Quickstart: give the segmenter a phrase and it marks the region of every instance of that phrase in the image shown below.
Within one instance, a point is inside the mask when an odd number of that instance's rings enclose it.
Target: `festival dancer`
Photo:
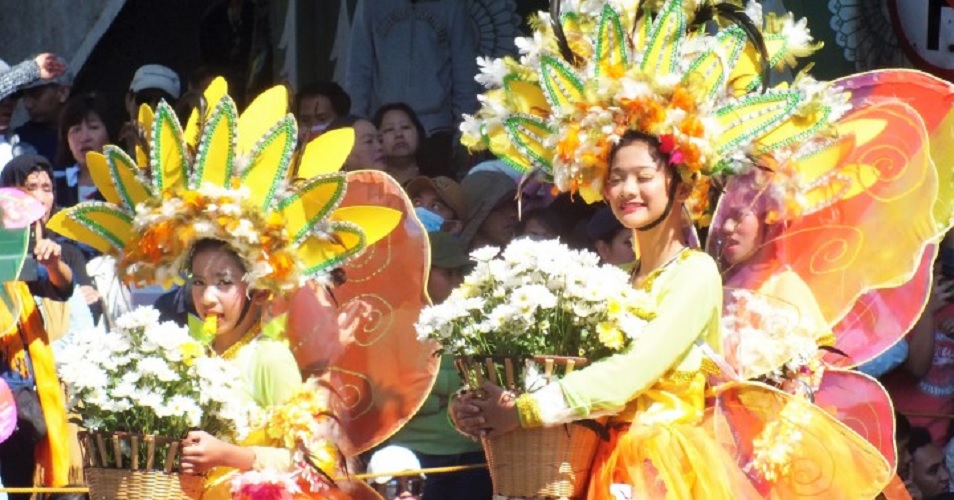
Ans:
[[[296,355],[302,344],[316,337],[331,340],[319,355],[326,370],[345,349],[347,333],[338,330],[352,328],[356,309],[338,310],[327,296],[335,270],[406,222],[408,212],[377,206],[342,206],[349,180],[339,169],[354,139],[351,130],[337,131],[308,143],[292,172],[297,132],[294,117],[287,113],[286,90],[278,86],[262,94],[239,116],[222,79],[217,79],[206,89],[204,106],[194,112],[183,132],[171,107],[163,102],[155,109],[140,107],[139,122],[150,141],[137,146],[136,162],[117,147],[107,146],[102,153],[89,153],[90,172],[107,201],[85,203],[56,214],[49,225],[61,234],[120,255],[119,273],[127,283],[170,285],[187,273],[199,317],[189,329],[215,353],[236,365],[244,377],[247,399],[264,410],[280,406],[302,390],[302,375]],[[182,472],[202,473],[216,467],[240,471],[272,469],[282,472],[297,466],[292,448],[268,446],[243,446],[224,442],[203,431],[193,431],[183,441]],[[321,297],[323,307],[309,312],[321,319],[306,325],[292,316],[287,299],[303,294]],[[211,475],[206,498],[230,497],[229,486],[221,473]],[[380,175],[360,187],[381,193],[400,190],[389,177]],[[329,480],[337,471],[326,471]],[[426,256],[426,243],[419,251]]]
[[[521,61],[497,60],[485,63],[481,77],[489,88],[481,111],[462,125],[466,145],[487,148],[517,169],[550,173],[558,189],[578,192],[587,202],[605,198],[622,223],[636,231],[642,258],[632,280],[657,298],[657,314],[628,350],[575,372],[537,392],[514,397],[492,386],[482,387],[486,400],[470,393],[456,401],[451,412],[460,429],[473,435],[496,436],[513,430],[610,415],[611,439],[599,448],[589,486],[589,498],[607,498],[611,493],[640,498],[873,497],[891,480],[891,462],[873,444],[806,399],[762,383],[742,381],[721,355],[721,284],[712,261],[687,249],[677,215],[683,203],[697,223],[708,223],[710,179],[725,179],[769,165],[814,166],[849,178],[837,199],[854,200],[905,193],[907,175],[924,180],[902,213],[915,227],[891,249],[908,271],[878,274],[851,289],[834,287],[828,296],[839,298],[834,314],[821,299],[815,303],[826,323],[808,336],[812,348],[832,338],[823,331],[874,283],[898,287],[918,269],[923,248],[934,237],[940,218],[934,219],[938,172],[928,167],[928,137],[917,111],[896,102],[867,106],[840,85],[819,82],[803,74],[791,84],[768,89],[769,68],[790,65],[813,51],[806,25],[787,16],[762,18],[757,2],[746,7],[702,1],[668,0],[661,2],[567,2],[563,12],[558,1],[536,21],[534,38],[521,40]],[[904,176],[871,180],[887,154],[871,146],[873,140],[898,131],[896,123],[914,124],[897,137],[908,147],[894,165]],[[730,381],[707,392],[705,372]],[[818,192],[809,198],[820,206],[835,195]],[[718,28],[713,34],[704,26],[715,18]],[[707,394],[715,395],[708,411],[703,403]],[[818,181],[817,172],[802,170],[807,177]],[[883,431],[890,442],[893,420]],[[808,298],[817,294],[810,281]]]

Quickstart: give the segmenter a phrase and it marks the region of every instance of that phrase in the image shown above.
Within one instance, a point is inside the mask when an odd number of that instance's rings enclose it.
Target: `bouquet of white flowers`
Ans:
[[[477,266],[444,303],[423,309],[417,324],[419,338],[438,340],[446,353],[459,357],[485,357],[525,359],[537,355],[585,357],[591,362],[624,349],[637,338],[653,315],[655,304],[648,294],[632,287],[626,273],[615,266],[599,265],[599,258],[593,252],[572,250],[557,241],[537,241],[521,239],[513,242],[501,253],[498,248],[487,247],[474,251],[471,255]]]
[[[63,350],[64,355],[59,367],[60,378],[67,386],[71,409],[81,417],[80,424],[88,430],[102,433],[123,432],[179,438],[191,429],[200,428],[223,439],[233,441],[242,439],[247,431],[254,406],[243,397],[242,377],[226,360],[206,355],[204,347],[190,336],[187,330],[171,322],[159,323],[159,312],[152,308],[139,308],[116,319],[116,329],[107,333],[81,332]]]

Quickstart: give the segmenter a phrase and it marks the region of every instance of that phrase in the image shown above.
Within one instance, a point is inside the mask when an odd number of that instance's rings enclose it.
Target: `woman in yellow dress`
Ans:
[[[341,130],[326,134],[305,146],[297,162],[293,162],[297,134],[294,117],[287,113],[287,91],[277,86],[261,94],[240,116],[221,78],[214,80],[204,94],[206,106],[193,112],[184,131],[170,106],[163,102],[155,109],[140,107],[139,123],[149,141],[138,146],[134,160],[118,147],[106,146],[102,153],[90,152],[88,159],[91,175],[107,201],[84,203],[57,213],[48,224],[58,233],[120,256],[118,273],[127,283],[167,285],[188,275],[199,318],[189,327],[213,352],[237,365],[247,391],[241,397],[263,410],[281,407],[304,387],[295,351],[301,344],[319,337],[333,340],[324,353],[308,353],[312,360],[322,358],[326,369],[331,356],[341,353],[339,327],[347,317],[329,301],[324,288],[336,282],[332,272],[386,236],[407,217],[401,210],[344,201],[349,177],[339,171],[353,142],[353,130]],[[293,449],[302,444],[298,438],[227,443],[203,431],[193,431],[183,440],[182,472],[203,473],[213,468],[288,473],[307,466]],[[301,294],[318,296],[309,324],[285,319],[279,304]],[[392,179],[382,175],[358,183],[362,201],[399,189]],[[222,474],[210,475],[208,498],[230,498],[229,483]],[[402,393],[413,406],[415,395]],[[297,331],[289,332],[285,325],[295,323]],[[426,395],[426,387],[419,391],[418,401]],[[433,378],[422,378],[423,386]]]
[[[691,187],[680,181],[670,155],[661,152],[659,140],[641,132],[627,132],[609,153],[609,171],[604,196],[618,219],[635,232],[642,258],[633,275],[633,285],[647,291],[656,299],[656,317],[634,342],[633,348],[577,371],[535,393],[508,399],[497,386],[486,385],[487,400],[465,397],[455,405],[456,421],[462,431],[475,435],[498,435],[515,429],[554,425],[610,414],[611,439],[601,444],[589,485],[589,498],[607,498],[612,490],[637,498],[740,498],[754,493],[743,472],[701,425],[705,409],[706,370],[712,371],[706,352],[721,352],[720,315],[722,303],[722,285],[715,262],[706,254],[688,247],[683,234],[682,209]]]
[[[487,385],[485,400],[469,394],[456,400],[451,412],[460,430],[478,437],[608,415],[613,437],[599,447],[590,480],[588,498],[862,498],[875,496],[890,479],[890,464],[878,449],[806,399],[762,383],[742,381],[722,356],[722,284],[714,260],[690,249],[681,222],[684,209],[700,227],[709,224],[712,179],[722,186],[739,174],[784,163],[803,168],[790,182],[819,181],[805,198],[818,202],[827,187],[842,188],[842,198],[867,202],[868,198],[894,199],[911,187],[904,182],[871,183],[873,170],[893,164],[887,151],[873,147],[897,135],[907,163],[897,163],[908,179],[931,174],[922,168],[927,137],[917,130],[918,114],[902,104],[855,102],[847,89],[802,74],[791,83],[770,87],[769,70],[792,66],[815,50],[804,22],[788,16],[763,16],[758,3],[671,0],[644,2],[609,1],[552,3],[532,24],[535,36],[519,40],[520,58],[483,61],[479,80],[488,88],[477,115],[465,117],[462,141],[470,148],[487,149],[518,170],[550,176],[557,190],[576,193],[589,203],[604,199],[623,224],[635,231],[641,257],[632,282],[656,298],[656,315],[625,351],[597,362],[535,392],[516,396]],[[932,232],[930,213],[937,186],[930,180],[909,201],[904,217],[917,216],[918,223],[889,248],[899,259],[917,256]],[[842,277],[837,268],[807,285],[826,287],[840,311],[816,303],[822,314],[837,316],[874,281],[856,278],[848,288],[824,280]],[[893,268],[889,277],[876,268],[869,276],[886,284],[899,277]],[[833,182],[822,183],[817,174],[831,171]],[[811,327],[809,343],[825,338]],[[912,129],[898,133],[897,123],[912,123]],[[818,249],[834,241],[816,240]],[[837,442],[837,454],[825,449]]]

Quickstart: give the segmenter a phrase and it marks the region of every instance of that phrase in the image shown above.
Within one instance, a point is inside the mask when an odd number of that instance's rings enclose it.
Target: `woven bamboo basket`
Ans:
[[[483,438],[482,442],[493,484],[494,494],[509,497],[562,498],[572,499],[585,498],[587,482],[600,439],[602,427],[599,422],[589,421],[553,427],[534,429],[521,429],[493,438]],[[517,392],[518,369],[523,366],[522,360],[504,357],[481,357],[477,358],[457,358],[457,367],[465,381],[478,384],[486,380]],[[552,380],[557,367],[562,367],[564,374],[572,372],[575,367],[587,364],[585,359],[549,356],[535,356],[532,360],[544,366],[543,372],[548,381]]]
[[[180,474],[177,467],[179,455],[179,440],[166,437],[126,433],[102,433],[80,432],[79,438],[84,464],[84,474],[92,500],[130,500],[139,499],[172,500],[197,499],[202,496],[205,477],[188,474]],[[145,464],[140,458],[144,454]]]

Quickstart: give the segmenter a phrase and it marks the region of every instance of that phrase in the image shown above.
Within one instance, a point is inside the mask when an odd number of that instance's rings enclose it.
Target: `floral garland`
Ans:
[[[276,212],[266,213],[252,204],[248,187],[228,189],[206,183],[197,189],[178,192],[164,198],[150,198],[136,207],[133,229],[140,236],[131,240],[123,253],[119,266],[124,279],[136,284],[160,283],[165,285],[173,282],[185,268],[194,242],[206,238],[227,242],[248,267],[245,279],[252,288],[274,290],[290,290],[298,284],[299,264],[292,250],[282,217]]]
[[[233,498],[284,498],[283,494],[325,494],[335,488],[334,480],[342,465],[342,456],[335,444],[337,421],[330,408],[330,391],[314,378],[310,378],[286,403],[269,409],[261,424],[250,433],[249,442],[281,447],[292,451],[293,466],[290,471],[263,470],[243,472],[232,479]]]

